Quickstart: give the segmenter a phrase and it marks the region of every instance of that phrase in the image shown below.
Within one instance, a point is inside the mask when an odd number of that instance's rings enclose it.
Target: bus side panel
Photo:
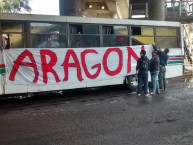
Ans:
[[[27,93],[27,85],[5,85],[4,90],[5,88],[5,94],[12,94],[23,93]]]
[[[105,86],[110,85],[123,84],[124,80],[124,77],[119,77],[121,78],[110,79],[101,81],[97,81],[86,83],[82,83],[63,85],[6,85],[5,88],[5,94],[9,94],[26,93],[35,92],[52,91],[61,90],[74,89],[81,88],[92,87]]]
[[[28,84],[27,89],[29,93],[32,92],[36,92],[49,91],[64,90],[71,89],[82,88],[86,88],[86,83],[77,83],[75,84],[69,84],[65,85],[67,84],[61,85],[29,85]]]
[[[80,83],[64,85],[28,85],[28,92],[35,92],[48,91],[61,90],[74,89],[81,88],[92,87],[105,86],[110,85],[123,84],[124,80],[124,77],[120,77],[120,78],[111,79],[99,81],[96,81],[84,83]]]
[[[104,86],[110,85],[123,84],[124,80],[124,77],[119,77],[121,78],[117,78],[105,80],[99,81],[89,82],[87,83],[87,87],[91,87]]]
[[[183,65],[169,65],[167,66],[166,67],[166,78],[171,78],[181,76],[183,75]]]

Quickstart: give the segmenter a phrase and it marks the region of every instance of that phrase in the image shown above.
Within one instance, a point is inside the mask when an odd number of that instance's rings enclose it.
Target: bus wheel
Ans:
[[[132,76],[127,76],[126,79],[126,83],[127,87],[133,91],[136,91],[138,83],[137,75],[130,75]]]

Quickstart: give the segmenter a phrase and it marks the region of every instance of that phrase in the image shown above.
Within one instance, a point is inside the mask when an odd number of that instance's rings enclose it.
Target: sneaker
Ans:
[[[136,94],[139,96],[141,96],[141,94]]]
[[[153,95],[157,94],[154,92],[149,93],[152,95]]]
[[[149,97],[151,95],[149,94],[145,94],[146,97]]]

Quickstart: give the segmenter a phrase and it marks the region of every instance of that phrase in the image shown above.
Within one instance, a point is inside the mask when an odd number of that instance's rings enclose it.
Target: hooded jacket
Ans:
[[[138,71],[138,74],[148,73],[149,69],[149,65],[150,63],[148,58],[146,57],[148,56],[141,56],[141,58],[139,58],[137,62],[136,71]],[[143,61],[145,61],[147,65],[147,69],[146,70],[142,69],[142,67],[143,63],[142,65]]]
[[[150,64],[149,69],[151,72],[154,71],[159,71],[159,67],[160,61],[158,56],[153,56],[151,60],[150,59]]]

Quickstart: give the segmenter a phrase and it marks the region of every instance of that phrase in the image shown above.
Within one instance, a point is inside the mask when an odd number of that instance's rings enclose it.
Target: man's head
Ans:
[[[170,52],[168,48],[165,48],[164,51],[165,53],[169,53]]]
[[[141,50],[140,55],[141,56],[145,56],[146,55],[146,51],[145,50]]]
[[[157,51],[153,50],[155,51],[152,51],[152,56],[157,56]]]

